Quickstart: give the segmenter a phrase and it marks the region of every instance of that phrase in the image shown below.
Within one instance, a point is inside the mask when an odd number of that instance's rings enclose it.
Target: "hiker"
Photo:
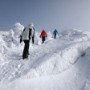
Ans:
[[[53,32],[54,39],[56,39],[56,37],[58,33],[59,32],[55,29]]]
[[[23,56],[22,54],[23,59],[28,58],[29,52],[29,44],[31,39],[32,39],[32,43],[34,43],[34,38],[35,32],[34,25],[33,24],[29,24],[27,27],[26,26],[20,36],[20,44],[23,40],[25,45],[24,47],[23,54]]]
[[[43,44],[47,36],[47,34],[45,30],[42,30],[41,34],[40,35],[41,39],[42,37],[42,42]]]

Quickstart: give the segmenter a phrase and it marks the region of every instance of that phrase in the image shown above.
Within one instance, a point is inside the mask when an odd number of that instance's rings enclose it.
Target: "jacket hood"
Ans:
[[[33,23],[31,24],[29,24],[28,27],[34,27]]]

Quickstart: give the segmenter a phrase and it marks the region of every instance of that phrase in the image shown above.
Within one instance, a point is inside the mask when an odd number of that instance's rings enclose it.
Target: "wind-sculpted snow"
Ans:
[[[60,34],[57,39],[53,39],[52,34],[51,32],[48,32],[48,36],[44,44],[41,44],[40,32],[36,32],[35,40],[35,44],[33,45],[30,41],[30,54],[28,58],[28,59],[23,60],[22,57],[23,48],[24,44],[23,41],[20,45],[19,40],[20,33],[16,34],[15,34],[19,29],[21,33],[23,26],[19,24],[21,23],[17,23],[16,26],[16,28],[12,29],[7,33],[9,34],[1,35],[0,36],[0,43],[2,43],[0,46],[0,57],[1,55],[0,64],[0,83],[2,83],[2,84],[6,82],[15,80],[19,78],[23,79],[28,78],[30,79],[33,78],[44,76],[56,75],[60,74],[65,71],[69,70],[74,64],[78,62],[79,58],[84,56],[86,54],[86,50],[90,47],[90,43],[88,35],[82,32],[75,29],[76,30],[71,30],[67,32],[67,31]],[[20,29],[19,27],[20,25],[21,27]],[[17,28],[17,31],[13,31],[16,30]],[[18,26],[18,29],[17,27]]]
[[[72,29],[72,30],[63,31],[61,34],[63,39],[66,40],[76,42],[85,41],[89,40],[90,37],[88,37],[90,36],[85,33],[81,31],[76,29]]]
[[[82,38],[82,41],[80,42],[71,41],[71,37],[70,37],[69,41],[64,40],[63,37],[63,36],[54,40],[51,35],[49,31],[48,35],[50,35],[46,41],[45,44],[41,45],[43,44],[38,45],[38,43],[42,42],[40,40],[38,31],[36,34],[36,40],[35,45],[30,44],[30,54],[28,59],[26,60],[22,60],[21,55],[22,57],[23,45],[25,44],[19,44],[19,37],[15,37],[14,32],[11,32],[13,33],[9,33],[13,36],[8,36],[8,34],[6,38],[4,35],[4,39],[3,41],[7,44],[2,44],[9,49],[4,51],[5,53],[2,57],[4,60],[5,58],[5,63],[1,63],[0,72],[0,81],[3,82],[10,81],[20,77],[25,78],[30,77],[28,78],[37,77],[48,75],[63,73],[62,72],[68,69],[77,61],[80,56],[81,58],[82,53],[85,52],[85,51],[90,45],[89,41],[84,41]],[[75,39],[72,34],[71,35],[73,39]],[[68,35],[67,33],[66,35]],[[83,38],[83,34],[82,37]],[[80,36],[80,33],[79,34]],[[80,37],[81,39],[81,36]],[[79,40],[79,37],[78,38]],[[8,52],[5,52],[6,51]]]

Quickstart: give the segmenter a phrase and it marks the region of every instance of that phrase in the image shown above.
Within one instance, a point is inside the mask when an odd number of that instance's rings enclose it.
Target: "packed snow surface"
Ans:
[[[13,28],[10,31],[6,32],[1,32],[0,35],[0,90],[90,90],[90,45],[90,36],[89,32],[83,32],[79,30],[75,29],[64,31],[58,35],[56,39],[53,39],[52,32],[48,32],[47,31],[48,35],[44,44],[41,43],[40,32],[37,32],[36,30],[35,39],[35,44],[32,44],[30,41],[30,46],[29,50],[30,54],[28,58],[28,59],[23,60],[22,58],[22,54],[24,46],[24,45],[23,41],[20,45],[19,41],[20,37],[19,39],[20,34],[24,27],[24,26],[19,23],[16,23]]]

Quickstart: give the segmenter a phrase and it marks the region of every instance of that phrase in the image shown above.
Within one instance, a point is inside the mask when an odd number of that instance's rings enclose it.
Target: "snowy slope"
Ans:
[[[19,37],[20,33],[17,34],[16,34],[18,31],[21,32],[23,28],[23,27],[20,23],[16,23],[14,29],[12,29],[5,35],[4,36],[0,35],[0,43],[3,43],[1,44],[0,53],[1,58],[0,61],[0,90],[89,90],[90,88],[90,74],[89,76],[90,70],[89,71],[90,65],[90,59],[89,61],[90,55],[90,38],[87,33],[76,29],[74,29],[67,31],[62,32],[60,36],[56,39],[53,39],[52,36],[51,32],[48,32],[48,38],[47,38],[45,43],[43,44],[41,44],[41,40],[39,37],[40,32],[36,32],[35,43],[34,45],[30,43],[30,54],[28,58],[29,59],[24,60],[21,58],[22,54],[24,43],[19,44]]]
[[[16,80],[10,84],[6,87],[7,88],[10,90],[20,90],[18,89],[23,90],[89,90],[90,88],[90,82],[89,84],[90,80],[89,82],[90,78],[90,69],[89,71],[90,65],[89,66],[90,62],[90,49],[88,50],[86,50],[86,56],[82,57],[79,58],[77,63],[76,63],[70,68],[64,72],[60,74],[54,75],[43,77],[30,79],[29,77],[25,78],[21,78],[17,80]],[[5,90],[5,87],[4,88],[1,90]],[[23,86],[25,87],[22,87]]]

